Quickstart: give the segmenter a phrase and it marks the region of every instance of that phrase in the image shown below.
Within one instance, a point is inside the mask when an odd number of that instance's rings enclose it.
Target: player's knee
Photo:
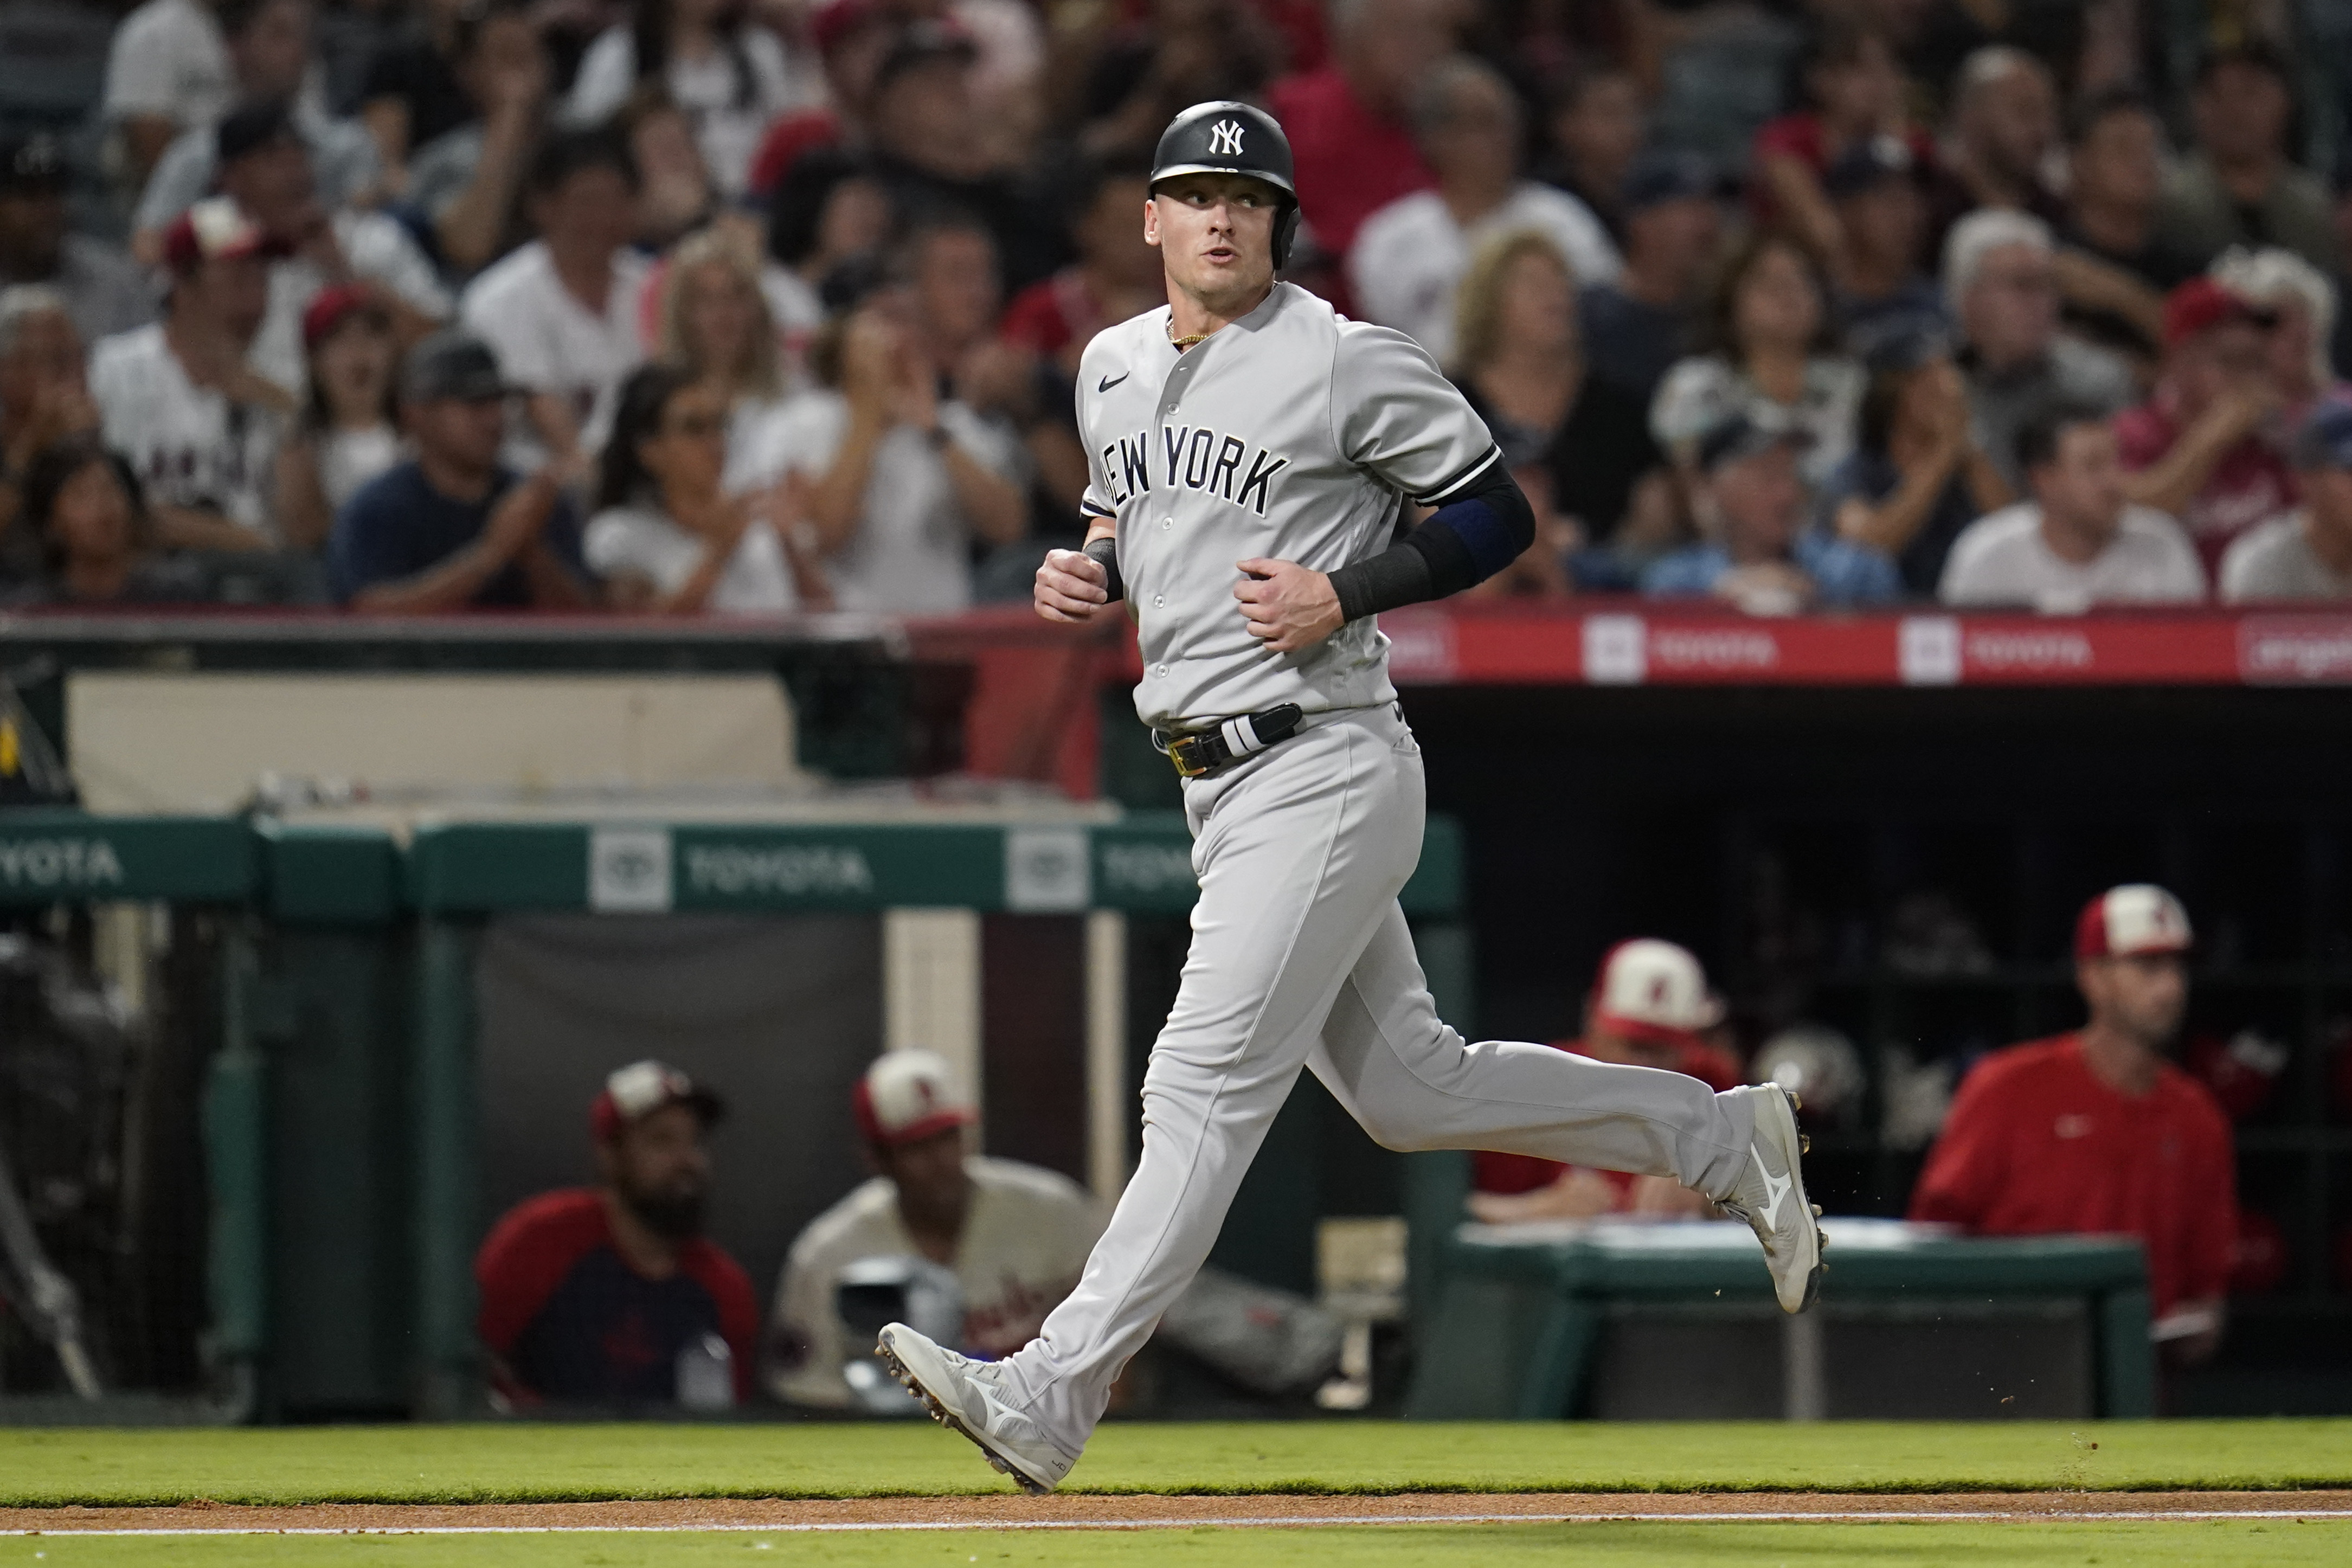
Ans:
[[[1444,1140],[1422,1122],[1400,1116],[1359,1110],[1356,1117],[1368,1135],[1383,1149],[1396,1152],[1418,1152],[1445,1146]]]

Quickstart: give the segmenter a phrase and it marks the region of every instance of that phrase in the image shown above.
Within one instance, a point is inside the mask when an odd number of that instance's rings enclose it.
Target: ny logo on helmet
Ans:
[[[1243,124],[1230,120],[1217,121],[1211,129],[1210,148],[1211,155],[1239,156],[1243,152]]]

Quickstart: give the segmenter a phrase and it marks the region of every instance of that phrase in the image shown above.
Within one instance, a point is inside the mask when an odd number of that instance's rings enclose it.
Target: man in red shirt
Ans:
[[[2165,368],[2150,401],[2119,415],[2115,426],[2124,465],[2133,472],[2126,498],[2177,517],[2197,545],[2210,577],[2233,539],[2299,500],[2299,487],[2284,453],[2282,395],[2272,376],[2268,336],[2276,321],[2273,314],[2243,300],[2210,278],[2199,276],[2172,289],[2164,305]]]
[[[1301,214],[1320,252],[1334,258],[1346,255],[1363,219],[1388,203],[1433,184],[1409,123],[1409,98],[1423,69],[1454,48],[1444,0],[1339,0],[1331,12],[1334,34],[1331,64],[1276,81],[1268,89],[1267,102],[1290,141]]]
[[[1150,198],[1149,164],[1108,160],[1091,168],[1072,198],[1078,260],[1014,295],[998,325],[999,336],[1049,363],[1066,382],[1076,376],[1078,358],[1097,331],[1150,309],[1166,297],[1159,250],[1145,243],[1136,216]]]
[[[698,1409],[722,1408],[749,1396],[759,1315],[748,1277],[735,1260],[699,1233],[710,1171],[702,1134],[724,1114],[719,1099],[664,1063],[642,1060],[612,1073],[592,1107],[591,1122],[601,1185],[543,1194],[520,1205],[496,1225],[476,1258],[480,1336],[492,1359],[494,1385],[514,1404],[562,1403],[626,1407],[686,1405]]]
[[[2229,1121],[2203,1086],[2163,1058],[2185,1016],[2189,926],[2181,904],[2160,887],[2136,883],[2113,889],[2090,901],[2077,923],[2076,979],[2091,1016],[2080,1031],[2005,1048],[1984,1058],[1965,1079],[1913,1195],[1910,1218],[1957,1223],[1978,1235],[2117,1234],[2137,1236],[2146,1248],[2158,1336],[2179,1364],[2208,1358],[2220,1341],[2236,1229],[2233,1149]]]
[[[1727,1052],[1706,1043],[1702,1036],[1722,1019],[1696,956],[1676,944],[1654,938],[1621,942],[1607,954],[1586,1006],[1586,1027],[1580,1039],[1551,1042],[1556,1048],[1612,1063],[1678,1072],[1699,1079],[1719,1093],[1741,1082],[1739,1063]],[[1705,1196],[1665,1177],[1644,1177],[1575,1167],[1528,1156],[1481,1151],[1475,1154],[1471,1215],[1490,1225],[1533,1219],[1587,1218],[1612,1212],[1662,1218],[1705,1217],[1714,1207]]]

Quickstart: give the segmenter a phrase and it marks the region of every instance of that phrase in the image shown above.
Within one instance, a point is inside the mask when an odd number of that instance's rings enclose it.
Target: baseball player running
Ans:
[[[1782,1310],[1803,1311],[1819,1288],[1822,1240],[1802,1183],[1791,1098],[1770,1084],[1715,1093],[1696,1079],[1511,1042],[1465,1043],[1438,1018],[1396,898],[1418,861],[1423,831],[1423,763],[1391,686],[1377,613],[1463,590],[1508,564],[1532,540],[1532,518],[1488,431],[1428,356],[1403,334],[1340,318],[1324,300],[1275,278],[1298,224],[1290,149],[1277,122],[1253,106],[1215,101],[1180,113],[1160,138],[1142,222],[1162,257],[1170,304],[1099,333],[1079,365],[1078,412],[1091,467],[1085,549],[1053,552],[1035,576],[1034,606],[1049,621],[1087,622],[1125,601],[1137,618],[1144,670],[1136,707],[1181,775],[1200,891],[1178,995],[1144,1075],[1141,1159],[1077,1285],[1027,1345],[1002,1362],[975,1363],[898,1323],[882,1331],[878,1352],[934,1415],[1033,1493],[1065,1479],[1103,1413],[1113,1381],[1208,1255],[1240,1181],[1302,1067],[1311,1069],[1378,1142],[1393,1150],[1487,1149],[1676,1180],[1741,1215],[1758,1233]],[[1400,538],[1408,500],[1436,510]]]

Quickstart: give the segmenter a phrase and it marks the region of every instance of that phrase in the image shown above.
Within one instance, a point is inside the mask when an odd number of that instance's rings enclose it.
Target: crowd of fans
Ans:
[[[1419,342],[1470,394],[1536,505],[1537,543],[1484,595],[1712,596],[1762,614],[1918,598],[2038,606],[2352,596],[2352,313],[2337,310],[2352,241],[2352,156],[2328,180],[2300,163],[2352,106],[2352,68],[2305,69],[2308,8],[1901,0],[144,0],[115,26],[96,124],[45,129],[0,117],[0,597],[10,603],[331,602],[385,613],[530,605],[662,614],[931,613],[1024,595],[1043,550],[1074,542],[1087,469],[1071,375],[1091,333],[1165,299],[1139,216],[1159,130],[1191,101],[1244,96],[1269,106],[1292,138],[1304,224],[1289,278]]]

